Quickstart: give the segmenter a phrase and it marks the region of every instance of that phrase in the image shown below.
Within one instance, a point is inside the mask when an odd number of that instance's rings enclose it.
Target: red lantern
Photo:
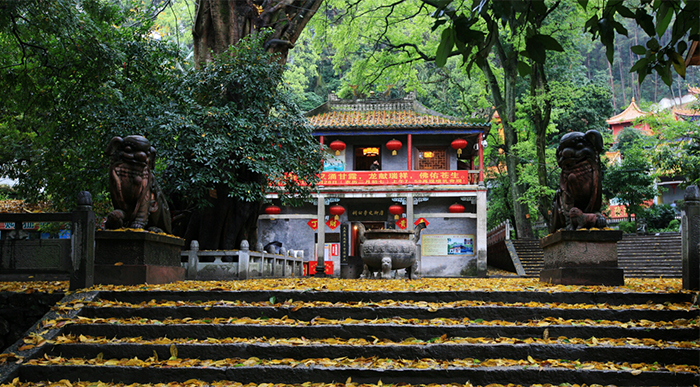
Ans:
[[[264,210],[266,214],[271,215],[279,214],[281,212],[281,208],[275,205],[271,205],[267,207]]]
[[[342,206],[338,205],[334,205],[329,208],[329,213],[335,217],[335,220],[338,220],[339,216],[343,214],[345,211],[345,210]]]
[[[395,139],[393,139],[386,143],[387,150],[388,149],[392,151],[392,155],[396,155],[397,154],[397,150],[401,149],[402,145],[403,144],[399,141]]]
[[[395,220],[398,220],[400,215],[404,212],[404,207],[398,204],[394,204],[389,207],[389,212],[394,215]]]
[[[346,149],[346,144],[343,142],[339,140],[334,140],[336,141],[331,142],[329,146],[331,149],[335,151],[335,156],[339,156],[341,151],[345,149]]]
[[[457,155],[461,157],[462,151],[462,149],[466,148],[467,144],[468,144],[467,141],[461,138],[460,138],[453,140],[451,144],[452,148],[457,150]]]
[[[448,209],[450,213],[462,213],[465,211],[465,207],[462,205],[458,203],[453,203]]]

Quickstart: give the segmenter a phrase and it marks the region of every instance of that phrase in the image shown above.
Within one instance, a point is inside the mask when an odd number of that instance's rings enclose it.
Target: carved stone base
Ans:
[[[119,266],[109,265],[95,265],[94,276],[94,284],[101,284],[129,285],[146,284],[163,284],[185,280],[185,268],[172,266],[144,265],[123,265]]]
[[[540,272],[540,281],[553,284],[570,285],[593,285],[620,286],[624,285],[624,270],[620,268],[610,267],[564,267],[553,269],[545,269]]]
[[[574,285],[601,285],[616,286],[624,284],[624,271],[618,267],[617,252],[617,242],[622,239],[622,231],[606,231],[602,230],[590,231],[584,230],[580,231],[559,231],[546,237],[541,240],[544,256],[544,269],[540,274],[540,281],[557,284]]]
[[[131,284],[148,283],[152,284],[173,282],[185,279],[185,270],[181,266],[181,259],[180,252],[185,243],[184,239],[166,235],[134,231],[100,231],[95,234],[95,284]]]

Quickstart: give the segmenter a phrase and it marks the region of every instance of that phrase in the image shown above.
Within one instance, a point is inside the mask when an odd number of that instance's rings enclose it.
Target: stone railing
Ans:
[[[14,230],[19,234],[25,223],[58,222],[71,222],[71,230],[70,249],[64,247],[65,240],[41,240],[5,239],[0,241],[0,276],[10,279],[23,275],[46,274],[70,274],[70,290],[90,287],[94,284],[95,230],[95,215],[92,209],[92,199],[89,193],[83,192],[79,196],[77,208],[73,212],[53,213],[0,213],[0,222],[14,223]]]
[[[258,251],[250,251],[248,242],[244,240],[241,244],[240,250],[199,250],[199,245],[197,241],[191,241],[190,250],[182,251],[181,256],[183,260],[182,264],[186,271],[186,278],[190,280],[224,280],[266,278],[299,277],[303,276],[303,251],[286,251],[282,249],[280,254]],[[258,249],[263,250],[259,244]]]
[[[512,228],[509,220],[506,220],[488,232],[487,237],[487,246],[491,246],[498,242],[505,240],[509,240]]]

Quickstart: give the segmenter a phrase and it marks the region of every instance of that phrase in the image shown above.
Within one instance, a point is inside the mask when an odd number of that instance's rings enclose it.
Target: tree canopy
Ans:
[[[33,200],[50,200],[58,207],[73,207],[77,191],[89,190],[98,203],[107,201],[108,160],[103,153],[111,137],[141,134],[148,138],[159,153],[156,174],[179,215],[185,216],[201,208],[212,210],[212,198],[233,198],[243,203],[249,213],[256,214],[266,192],[277,190],[286,203],[298,201],[309,194],[321,165],[320,151],[302,114],[280,85],[284,66],[263,46],[273,32],[261,31],[251,35],[198,69],[192,68],[182,56],[183,48],[155,38],[153,23],[158,8],[144,8],[140,1],[113,2],[97,0],[60,0],[49,2],[29,0],[4,3],[0,24],[0,82],[2,93],[0,108],[1,164],[0,173],[18,180],[17,187],[24,197]],[[238,222],[243,228],[230,230],[228,235],[208,234],[212,240],[208,248],[237,248],[241,238],[248,236],[247,222]],[[236,216],[219,208],[216,213],[229,221]]]

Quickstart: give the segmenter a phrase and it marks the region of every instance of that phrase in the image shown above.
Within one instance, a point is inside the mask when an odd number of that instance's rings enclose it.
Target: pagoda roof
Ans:
[[[610,118],[606,120],[607,124],[610,125],[631,122],[635,119],[639,117],[647,115],[648,113],[641,110],[636,103],[633,97],[630,105],[621,113]]]
[[[416,100],[415,93],[411,92],[404,98],[385,100],[377,98],[344,100],[331,93],[327,102],[305,114],[314,128],[314,134],[321,135],[332,135],[407,134],[443,134],[454,133],[461,134],[480,133],[488,130],[491,124],[484,119],[476,122],[468,122],[455,117],[444,115],[429,109]]]

